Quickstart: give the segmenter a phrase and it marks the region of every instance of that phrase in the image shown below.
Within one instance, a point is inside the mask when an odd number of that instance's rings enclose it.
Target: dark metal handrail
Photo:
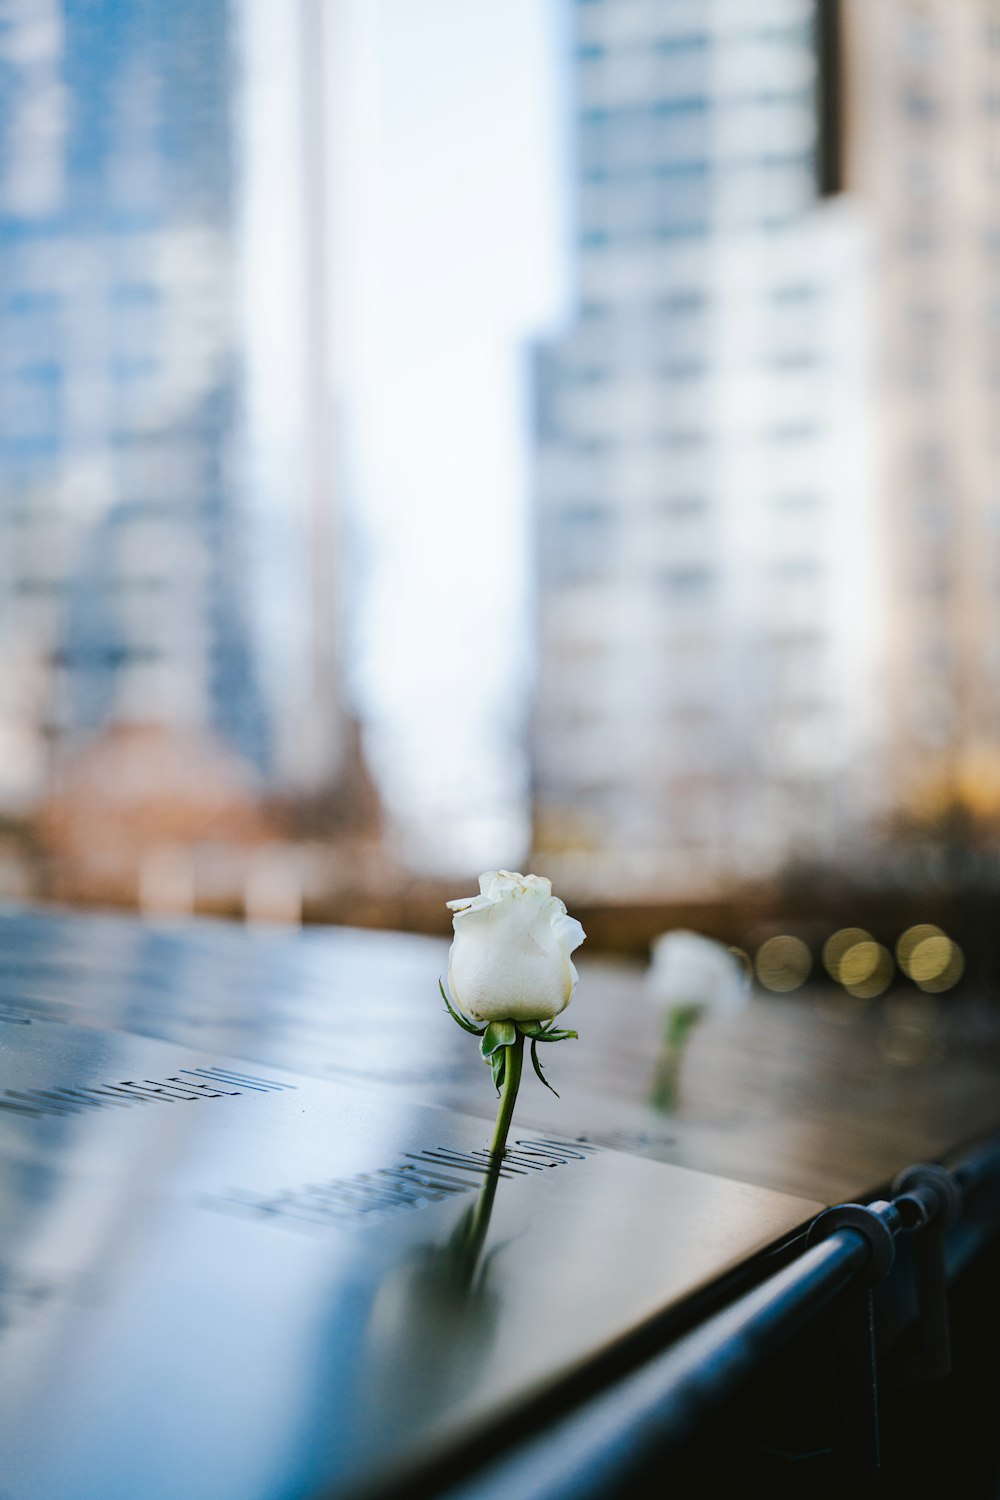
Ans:
[[[848,1288],[855,1288],[868,1310],[859,1325],[872,1386],[856,1404],[869,1418],[867,1466],[878,1468],[878,1444],[874,1354],[869,1288],[892,1270],[895,1238],[902,1233],[926,1234],[931,1251],[931,1284],[943,1291],[943,1230],[963,1210],[967,1197],[1000,1174],[1000,1140],[993,1140],[951,1169],[921,1163],[897,1177],[892,1201],[841,1205],[823,1212],[810,1227],[806,1247],[792,1262],[607,1389],[442,1493],[442,1500],[594,1500],[627,1491],[628,1482],[691,1433],[696,1424],[745,1382],[766,1357],[785,1345]],[[918,1308],[931,1327],[934,1345],[925,1374],[941,1374],[947,1367],[947,1317],[943,1304]]]

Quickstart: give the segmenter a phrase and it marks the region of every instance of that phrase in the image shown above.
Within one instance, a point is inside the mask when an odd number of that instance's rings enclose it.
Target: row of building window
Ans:
[[[594,545],[583,547],[562,546],[551,550],[542,566],[542,586],[591,587],[621,582],[621,568],[614,567],[607,540],[595,539]],[[663,568],[652,567],[648,573],[649,580],[662,596],[681,602],[705,599],[719,589],[721,578],[713,565],[690,564]],[[815,555],[777,559],[764,565],[761,576],[770,584],[793,586],[816,585],[828,572],[825,560]]]
[[[825,368],[830,362],[816,349],[811,347],[789,346],[770,350],[759,358],[759,365],[763,370],[798,373]],[[718,364],[704,357],[691,355],[657,364],[650,369],[644,362],[641,368],[642,374],[654,376],[667,383],[685,382],[709,377],[718,369]],[[591,363],[587,364],[565,364],[559,372],[561,382],[568,385],[593,386],[620,381],[625,371],[620,365]]]
[[[67,294],[56,288],[19,289],[0,299],[0,321],[9,317],[28,319],[58,315],[64,312],[70,299]],[[114,308],[148,308],[161,305],[163,301],[163,288],[152,282],[114,283],[106,287],[106,301]]]
[[[752,89],[715,98],[701,92],[684,95],[680,94],[637,104],[617,104],[585,105],[579,112],[579,121],[582,129],[612,130],[620,127],[680,117],[684,118],[705,115],[711,110],[728,110],[740,107],[783,107],[811,108],[813,103],[813,88],[794,87],[782,89]]]
[[[644,224],[626,226],[611,224],[582,230],[578,241],[582,250],[590,252],[643,244],[683,242],[717,236],[719,231],[716,220],[707,216],[682,217],[678,217]],[[790,207],[787,211],[753,207],[740,222],[740,230],[768,235],[781,233],[798,221],[798,207]],[[996,246],[1000,253],[1000,238]]]
[[[571,431],[561,432],[550,430],[548,435],[581,457],[592,457],[622,449],[637,450],[644,446],[677,452],[707,451],[719,448],[720,436],[706,429],[686,427],[650,431],[645,437],[639,434],[624,434],[613,430],[583,434]],[[757,436],[764,445],[795,446],[821,442],[827,435],[827,429],[819,423],[802,420],[779,423],[760,430]]]
[[[638,319],[646,320],[651,317],[694,318],[710,311],[716,303],[703,289],[679,287],[665,292],[650,294],[640,302],[620,303],[587,298],[580,304],[580,317],[586,321],[602,321],[609,318],[620,319],[632,314]],[[798,280],[779,283],[761,293],[759,301],[772,303],[776,308],[811,309],[826,300],[827,290],[817,284]],[[1000,300],[997,301],[997,317],[1000,322]]]
[[[814,169],[812,152],[794,151],[763,151],[756,149],[746,154],[728,154],[723,158],[696,157],[654,161],[620,167],[601,161],[590,161],[583,166],[580,176],[584,184],[602,184],[610,181],[616,185],[653,183],[706,182],[711,177],[725,179],[748,172],[796,171],[810,172]]]
[[[585,63],[633,52],[666,56],[704,54],[713,45],[724,44],[734,38],[701,30],[687,32],[650,34],[635,42],[605,42],[589,40],[579,43],[576,54],[578,59]],[[806,50],[813,46],[813,30],[810,22],[759,25],[748,12],[747,23],[734,39],[741,43],[754,42]],[[579,0],[585,5],[596,0]]]
[[[709,493],[695,490],[682,490],[656,497],[639,506],[632,504],[627,507],[596,499],[547,506],[545,513],[545,523],[553,527],[556,535],[562,537],[571,532],[593,533],[623,527],[635,515],[644,518],[658,515],[673,519],[703,519],[712,515],[717,509],[715,497]],[[829,497],[823,491],[804,488],[768,492],[760,497],[762,505],[779,512],[815,512],[824,507]]]

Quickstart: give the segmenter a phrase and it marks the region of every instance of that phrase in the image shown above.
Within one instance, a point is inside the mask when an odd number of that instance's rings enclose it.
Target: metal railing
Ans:
[[[846,1383],[844,1452],[839,1472],[856,1477],[879,1468],[878,1379],[872,1289],[892,1273],[899,1236],[914,1236],[913,1274],[918,1333],[916,1354],[910,1355],[905,1378],[922,1379],[947,1374],[950,1358],[946,1293],[950,1274],[1000,1227],[1000,1146],[997,1137],[955,1165],[920,1164],[907,1169],[893,1182],[891,1198],[864,1204],[843,1204],[820,1213],[809,1228],[805,1248],[793,1261],[607,1389],[438,1494],[446,1500],[599,1500],[628,1491],[628,1486],[688,1438],[723,1401],[734,1395],[768,1358],[835,1304],[839,1378]],[[987,1194],[987,1211],[971,1215],[957,1251],[949,1257],[949,1227],[969,1218],[969,1201]]]

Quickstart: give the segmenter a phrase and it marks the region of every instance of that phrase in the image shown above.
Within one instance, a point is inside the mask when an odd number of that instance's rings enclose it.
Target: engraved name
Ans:
[[[258,1193],[236,1189],[201,1199],[202,1206],[221,1212],[241,1214],[287,1227],[322,1227],[347,1220],[381,1218],[427,1206],[450,1197],[475,1191],[484,1177],[493,1173],[505,1179],[547,1171],[594,1155],[602,1148],[590,1141],[547,1139],[519,1139],[507,1150],[498,1173],[485,1149],[466,1153],[445,1147],[428,1148],[417,1153],[406,1153],[403,1161],[395,1165],[270,1193]]]
[[[5,1089],[0,1097],[0,1109],[26,1116],[64,1115],[109,1108],[131,1108],[139,1104],[193,1102],[210,1098],[237,1097],[245,1093],[270,1093],[294,1089],[296,1085],[244,1073],[227,1068],[213,1067],[185,1068],[164,1080],[122,1080],[84,1087]]]

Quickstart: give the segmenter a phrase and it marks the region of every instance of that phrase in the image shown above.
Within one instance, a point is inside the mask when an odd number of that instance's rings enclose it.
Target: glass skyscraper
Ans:
[[[866,235],[852,203],[819,197],[816,12],[808,1],[650,3],[646,0],[575,0],[572,87],[575,131],[578,313],[569,329],[540,352],[537,377],[540,667],[534,744],[536,857],[567,886],[631,895],[710,894],[740,878],[779,871],[790,859],[830,857],[871,811],[870,748],[878,732],[871,654],[875,543],[867,475]]]
[[[234,323],[233,41],[227,0],[9,0],[0,32],[0,653],[0,807],[28,805],[44,788],[50,771],[109,725],[154,724],[211,737],[261,769],[268,763],[267,733],[246,615],[243,557],[245,539],[232,468],[238,369]]]

